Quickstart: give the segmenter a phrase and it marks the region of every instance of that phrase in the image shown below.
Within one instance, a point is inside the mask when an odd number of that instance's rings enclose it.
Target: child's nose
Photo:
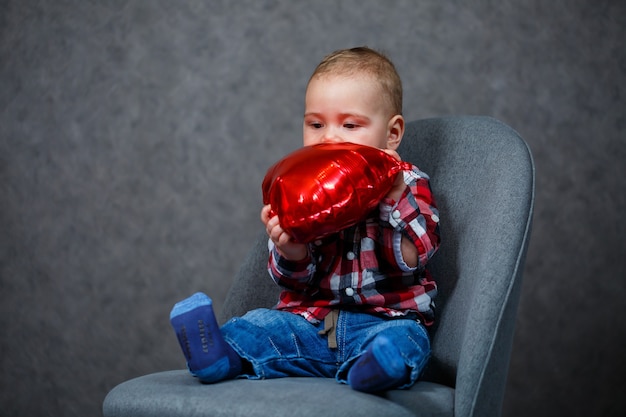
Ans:
[[[340,137],[334,129],[327,129],[324,133],[323,135],[322,142],[327,143],[337,143],[342,141],[341,137]]]

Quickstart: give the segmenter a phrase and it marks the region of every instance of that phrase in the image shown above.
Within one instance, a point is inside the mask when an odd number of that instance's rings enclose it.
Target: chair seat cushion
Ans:
[[[317,378],[285,378],[266,380],[231,380],[209,385],[200,383],[185,370],[175,370],[150,374],[124,382],[109,392],[103,404],[104,417],[183,417],[287,416],[312,417],[340,415],[345,416],[389,417],[420,416],[436,417],[453,416],[454,389],[433,383],[420,381],[409,390],[393,390],[379,395],[375,395],[358,392],[331,379]],[[409,409],[424,410],[414,415]]]

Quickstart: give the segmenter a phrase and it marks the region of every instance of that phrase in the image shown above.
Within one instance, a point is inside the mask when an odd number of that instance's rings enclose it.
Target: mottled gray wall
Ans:
[[[0,9],[0,416],[96,416],[107,390],[130,377],[185,366],[167,318],[172,303],[200,289],[214,296],[218,309],[250,239],[259,231],[260,181],[270,163],[300,145],[302,102],[306,80],[320,57],[334,49],[365,44],[386,51],[396,63],[405,84],[405,114],[408,119],[454,114],[479,114],[497,117],[518,130],[533,149],[537,167],[536,219],[527,264],[504,410],[506,416],[619,416],[626,409],[624,300],[625,291],[625,142],[626,4],[622,1],[563,0],[377,1],[167,1],[65,1],[3,0]]]

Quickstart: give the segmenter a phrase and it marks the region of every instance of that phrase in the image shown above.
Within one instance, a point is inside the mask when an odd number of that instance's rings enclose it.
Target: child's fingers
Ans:
[[[261,220],[266,225],[269,219],[269,213],[271,209],[271,206],[269,205],[264,205],[262,209],[260,214]]]

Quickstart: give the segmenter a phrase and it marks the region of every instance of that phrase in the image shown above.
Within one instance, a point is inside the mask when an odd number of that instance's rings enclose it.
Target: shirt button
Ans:
[[[346,258],[351,261],[355,259],[355,255],[354,252],[351,251],[346,254]]]
[[[395,219],[399,219],[401,216],[401,214],[399,210],[395,210],[394,212],[393,210],[392,217]]]
[[[349,287],[345,289],[345,294],[350,297],[354,295],[354,289],[350,287]]]
[[[322,240],[318,239],[319,240],[315,240],[314,244],[317,246],[321,246],[322,244]]]
[[[436,223],[440,222],[439,221],[439,217],[435,214],[432,214],[431,217],[432,221],[434,221]]]

